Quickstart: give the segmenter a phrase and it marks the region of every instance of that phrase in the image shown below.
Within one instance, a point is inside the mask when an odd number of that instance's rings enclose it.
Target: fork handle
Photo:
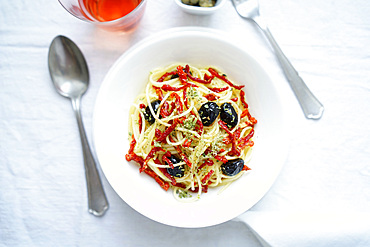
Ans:
[[[307,119],[320,119],[323,113],[324,109],[323,105],[320,102],[313,94],[309,89],[292,65],[280,48],[267,27],[262,27],[260,26],[273,48],[288,81],[299,102],[300,105]]]

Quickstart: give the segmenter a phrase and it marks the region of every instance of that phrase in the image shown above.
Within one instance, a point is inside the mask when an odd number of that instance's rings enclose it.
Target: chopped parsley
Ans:
[[[188,129],[189,130],[193,130],[195,127],[197,120],[195,116],[191,115],[190,117],[185,120],[183,124],[184,128]]]
[[[187,198],[191,198],[192,196],[191,194],[186,191],[180,190],[182,189],[178,189],[177,191],[176,189],[176,193],[180,199]]]
[[[199,100],[197,101],[201,100],[201,99],[200,95],[199,95],[197,90],[196,89],[195,91],[193,87],[189,87],[189,90],[187,92],[187,97],[192,99],[193,100]]]

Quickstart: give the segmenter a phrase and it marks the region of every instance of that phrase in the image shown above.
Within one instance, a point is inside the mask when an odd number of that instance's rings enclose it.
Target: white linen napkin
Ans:
[[[263,246],[301,246],[299,247],[312,246],[318,247],[325,246],[370,246],[370,214],[358,212],[315,212],[311,211],[299,212],[264,212],[248,211],[234,220],[245,222],[255,234]]]

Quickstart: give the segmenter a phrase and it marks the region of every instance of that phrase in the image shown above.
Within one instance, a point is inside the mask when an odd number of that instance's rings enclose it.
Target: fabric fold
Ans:
[[[353,212],[315,212],[311,211],[293,212],[262,212],[248,211],[234,220],[244,222],[256,235],[263,246],[313,246],[317,247],[324,246],[370,246],[370,212],[361,212],[357,213]]]

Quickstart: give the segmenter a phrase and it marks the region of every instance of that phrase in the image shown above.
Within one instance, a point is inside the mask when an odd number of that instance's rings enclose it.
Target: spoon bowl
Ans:
[[[87,64],[81,51],[71,40],[66,37],[62,36],[57,36],[52,42],[50,46],[49,55],[49,69],[51,77],[55,87],[60,94],[64,96],[69,98],[73,97],[77,97],[85,93],[88,87],[89,81],[89,73],[88,69]]]
[[[50,75],[57,92],[63,96],[71,99],[72,104],[78,124],[83,151],[85,172],[87,184],[88,196],[89,212],[97,216],[103,215],[108,208],[108,204],[101,182],[91,150],[88,143],[81,116],[80,103],[82,95],[86,92],[89,84],[89,77],[88,66],[82,53],[75,43],[66,37],[62,36],[57,36],[52,42],[49,49],[48,62]]]

